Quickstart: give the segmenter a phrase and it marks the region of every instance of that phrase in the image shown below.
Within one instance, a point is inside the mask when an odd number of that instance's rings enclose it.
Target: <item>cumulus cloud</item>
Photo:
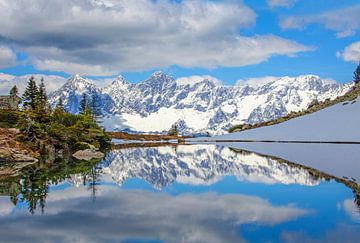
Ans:
[[[360,215],[358,206],[356,204],[353,199],[347,199],[343,201],[342,206],[343,210],[355,221],[360,222]]]
[[[0,45],[0,68],[4,68],[14,66],[16,63],[16,54],[9,48],[5,46]]]
[[[0,197],[0,216],[4,216],[10,214],[15,207],[11,201],[10,201],[9,197],[1,196]]]
[[[119,1],[101,0],[55,0],[51,1],[43,0],[33,0],[31,6],[24,8],[29,3],[24,0],[0,1],[0,7],[3,13],[0,17],[0,42],[12,45],[20,51],[26,52],[34,65],[38,68],[44,70],[64,71],[70,73],[77,73],[89,75],[107,75],[116,74],[122,71],[140,71],[176,65],[184,67],[199,67],[212,68],[220,66],[241,66],[260,63],[275,55],[293,55],[299,52],[308,51],[309,48],[296,42],[271,35],[265,35],[246,37],[239,35],[240,30],[254,25],[256,21],[256,13],[240,1],[195,1],[191,0],[177,1],[163,0],[159,1],[141,0]]]
[[[298,0],[267,0],[267,4],[272,8],[277,7],[285,7],[289,8],[293,6],[296,2]]]
[[[4,74],[0,73],[0,94],[8,94],[11,88],[15,85],[17,86],[20,94],[24,91],[30,77],[33,76],[39,84],[41,78],[44,78],[44,82],[46,86],[48,93],[57,89],[66,82],[66,79],[62,77],[54,75],[44,75],[38,74],[30,75],[16,76]]]
[[[316,24],[323,25],[327,29],[335,31],[338,38],[341,38],[354,35],[360,27],[359,15],[360,9],[360,4],[352,6],[335,10],[323,12],[324,13],[314,15],[298,16],[292,16],[281,19],[280,26],[284,29],[296,29],[301,30],[312,24]]]
[[[258,197],[233,194],[219,195],[214,193],[194,194],[183,194],[175,196],[159,193],[131,190],[121,190],[115,187],[102,185],[98,187],[98,196],[93,204],[90,196],[91,192],[84,187],[76,188],[69,188],[59,191],[50,191],[45,210],[45,215],[29,215],[16,211],[17,218],[9,216],[0,218],[0,233],[3,241],[8,242],[14,241],[47,242],[59,241],[68,242],[83,242],[124,241],[128,239],[134,239],[151,240],[158,239],[165,242],[176,242],[180,241],[189,242],[240,242],[244,240],[238,233],[238,227],[243,224],[253,223],[268,226],[279,224],[306,215],[309,211],[290,205],[273,205],[267,201]],[[37,233],[38,228],[42,228],[42,234]],[[19,228],[23,229],[22,233],[18,234]]]
[[[336,53],[337,57],[342,58],[346,61],[357,63],[359,63],[360,61],[360,41],[356,42],[355,42],[348,46],[341,52],[340,51]]]

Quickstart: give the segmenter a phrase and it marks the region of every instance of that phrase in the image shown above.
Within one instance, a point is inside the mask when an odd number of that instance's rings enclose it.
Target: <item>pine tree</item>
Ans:
[[[354,81],[356,84],[360,83],[360,61],[355,71],[354,72]]]
[[[36,82],[33,76],[29,78],[29,80],[26,88],[22,97],[23,105],[25,109],[31,109],[35,110],[36,107],[38,102],[38,88],[36,84]]]
[[[10,91],[10,96],[13,97],[17,97],[18,95],[18,89],[16,85],[14,85]]]
[[[55,108],[55,112],[63,112],[65,111],[62,97],[60,97],[58,102]]]
[[[94,116],[101,116],[102,114],[100,104],[100,99],[96,93],[93,93],[92,97],[91,98],[90,107],[91,111]]]
[[[86,93],[83,93],[82,98],[80,102],[79,113],[81,114],[85,114],[87,112],[88,106],[87,97]]]
[[[175,125],[174,123],[168,133],[169,136],[177,136],[178,134],[178,130],[176,122]]]
[[[42,77],[41,82],[39,86],[38,93],[38,100],[41,105],[45,106],[47,104],[48,100],[46,92],[45,83],[44,85],[44,80]]]

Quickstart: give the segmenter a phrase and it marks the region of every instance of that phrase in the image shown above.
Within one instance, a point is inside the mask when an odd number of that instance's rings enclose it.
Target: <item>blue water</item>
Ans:
[[[94,168],[90,168],[87,173],[70,174],[64,179],[48,185],[43,208],[38,204],[33,214],[29,210],[29,199],[13,204],[4,192],[0,198],[0,242],[7,242],[244,242],[360,242],[360,214],[351,189],[340,183],[314,178],[304,169],[291,167],[278,161],[251,153],[237,153],[227,148],[207,145],[200,146],[171,148],[135,148],[113,151]],[[20,192],[17,197],[23,197]]]

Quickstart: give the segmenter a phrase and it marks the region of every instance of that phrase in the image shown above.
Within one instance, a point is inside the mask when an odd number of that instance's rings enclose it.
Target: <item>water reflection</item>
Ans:
[[[319,172],[276,158],[241,150],[237,150],[211,145],[187,145],[153,148],[128,148],[111,151],[103,161],[82,162],[61,160],[51,164],[42,163],[25,165],[10,168],[3,166],[0,170],[0,229],[1,241],[52,242],[89,242],[114,241],[213,242],[272,241],[295,242],[304,239],[309,241],[318,240],[340,239],[341,232],[346,232],[347,239],[353,241],[360,236],[359,214],[350,190],[342,184],[324,181],[323,179],[335,179]],[[24,233],[18,235],[19,229]]]
[[[51,163],[47,163],[43,162],[35,163],[4,164],[0,166],[0,171],[2,171],[0,178],[0,189],[1,195],[9,196],[10,200],[14,205],[25,202],[27,204],[29,212],[33,214],[37,208],[40,208],[43,213],[47,196],[49,191],[50,185],[56,185],[72,177],[71,176],[76,174],[86,178],[89,173],[91,176],[92,170],[96,170],[95,165],[100,161],[80,161],[69,159],[58,159]]]
[[[61,239],[65,242],[79,241],[86,242],[93,242],[131,239],[135,238],[148,240],[157,239],[167,242],[242,242],[241,235],[234,231],[234,226],[248,223],[270,226],[293,220],[306,214],[306,210],[291,205],[275,206],[265,200],[258,197],[239,195],[219,195],[214,193],[192,194],[187,194],[176,196],[143,191],[122,191],[110,186],[99,186],[99,194],[96,204],[89,204],[88,192],[86,188],[67,188],[63,191],[55,191],[48,196],[47,217],[39,216],[29,216],[20,215],[25,212],[17,212],[16,218],[0,221],[0,235],[5,242],[8,235],[12,239],[21,240],[23,236],[15,233],[20,228],[26,228],[26,237],[30,242],[51,241]],[[38,229],[42,230],[41,234],[36,233]]]
[[[283,184],[318,185],[319,179],[311,175],[307,170],[279,162],[278,160],[259,155],[254,153],[240,150],[236,151],[229,148],[213,145],[184,145],[182,146],[147,148],[131,148],[116,150],[109,153],[102,163],[103,172],[110,175],[121,186],[128,178],[140,178],[148,182],[156,188],[160,189],[169,185],[175,181],[195,185],[207,185],[215,182],[224,176],[229,175],[235,175],[241,181],[246,181],[269,184],[279,183]]]

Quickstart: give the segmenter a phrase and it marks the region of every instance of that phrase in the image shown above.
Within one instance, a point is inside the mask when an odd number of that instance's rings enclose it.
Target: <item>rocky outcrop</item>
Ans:
[[[76,151],[72,156],[77,159],[81,160],[85,160],[88,161],[94,159],[100,159],[104,157],[104,153],[100,152],[98,149],[91,145],[90,144],[88,149],[80,150]]]
[[[20,131],[17,129],[11,128],[7,129],[3,128],[0,128],[0,162],[10,162],[14,163],[19,162],[35,162],[39,161],[35,158],[39,155],[29,149],[25,148],[18,140],[17,142],[17,136],[20,135]]]

